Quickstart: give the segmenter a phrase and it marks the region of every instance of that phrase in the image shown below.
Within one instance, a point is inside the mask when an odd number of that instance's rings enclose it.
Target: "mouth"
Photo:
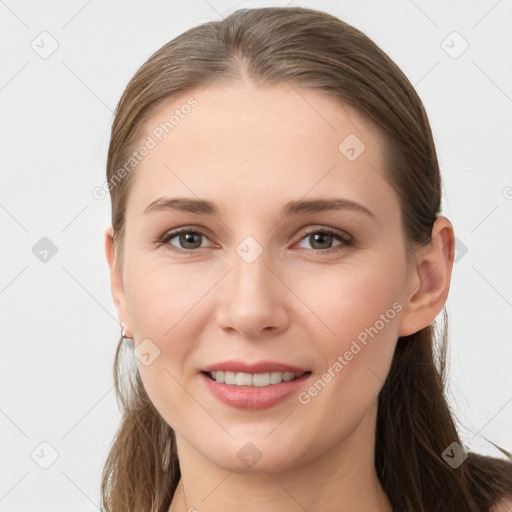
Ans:
[[[202,373],[215,382],[221,384],[225,384],[233,386],[258,387],[265,387],[278,385],[284,382],[290,382],[298,379],[305,375],[311,374],[311,371],[302,371],[297,373],[291,372],[269,372],[252,374],[250,373],[227,371],[203,371]]]
[[[268,361],[250,362],[239,360],[229,360],[222,362],[217,362],[201,369],[200,374],[206,389],[221,402],[232,407],[253,411],[270,408],[288,400],[304,387],[312,377],[312,370],[276,361]]]

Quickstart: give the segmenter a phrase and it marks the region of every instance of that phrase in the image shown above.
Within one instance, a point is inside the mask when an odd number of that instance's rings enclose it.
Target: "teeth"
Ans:
[[[238,386],[251,386],[252,384],[252,376],[251,374],[243,373],[236,373],[235,378],[235,384]]]
[[[280,383],[283,379],[283,374],[280,372],[273,372],[271,373],[270,374],[270,383],[272,384],[276,384]]]
[[[226,384],[235,385],[236,383],[236,374],[233,372],[225,372],[224,377],[224,381]]]
[[[256,374],[252,375],[252,385],[255,386],[259,387],[268,386],[271,384],[271,375],[270,373],[267,373],[263,374]]]
[[[296,374],[289,372],[272,372],[260,374],[251,374],[239,372],[240,373],[233,372],[213,371],[208,374],[218,383],[224,383],[229,385],[246,386],[263,387],[293,380],[299,377],[302,374]]]

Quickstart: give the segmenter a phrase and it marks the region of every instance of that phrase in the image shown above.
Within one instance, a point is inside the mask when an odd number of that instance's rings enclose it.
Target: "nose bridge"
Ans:
[[[257,241],[253,236],[247,236],[238,245],[235,249],[235,254],[232,255],[232,263],[233,269],[230,282],[232,286],[232,292],[236,294],[237,298],[242,302],[248,299],[255,301],[272,301],[273,287],[271,283],[272,279],[272,274],[267,267],[272,266],[272,257],[270,249]]]
[[[221,290],[222,297],[220,301],[222,305],[219,315],[219,322],[225,327],[230,327],[237,330],[246,335],[254,335],[267,328],[282,328],[286,319],[285,309],[283,303],[283,296],[278,288],[280,284],[268,267],[273,268],[271,249],[260,244],[253,236],[248,236],[240,242],[231,256],[229,265],[232,269],[224,283]]]

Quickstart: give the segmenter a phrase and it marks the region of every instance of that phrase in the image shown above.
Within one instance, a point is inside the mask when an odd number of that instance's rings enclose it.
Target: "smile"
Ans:
[[[208,376],[217,383],[239,386],[265,387],[279,384],[283,382],[290,382],[302,376],[303,374],[308,372],[295,373],[289,372],[270,372],[254,374],[240,372],[220,371],[212,371],[207,373]]]
[[[304,372],[296,374],[291,372],[270,372],[259,374],[252,374],[240,372],[220,371],[202,371],[200,375],[208,391],[218,400],[226,405],[236,408],[251,411],[261,410],[275,406],[300,392],[312,375],[311,371]]]

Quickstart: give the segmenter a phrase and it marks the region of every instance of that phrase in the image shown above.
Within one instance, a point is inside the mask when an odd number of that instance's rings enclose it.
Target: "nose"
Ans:
[[[254,339],[270,335],[274,336],[287,328],[289,321],[289,314],[286,307],[286,298],[290,291],[278,276],[279,272],[269,256],[268,252],[264,250],[254,261],[246,260],[235,252],[230,262],[231,270],[221,283],[217,313],[217,321],[219,326],[225,330],[238,332],[241,336]]]

